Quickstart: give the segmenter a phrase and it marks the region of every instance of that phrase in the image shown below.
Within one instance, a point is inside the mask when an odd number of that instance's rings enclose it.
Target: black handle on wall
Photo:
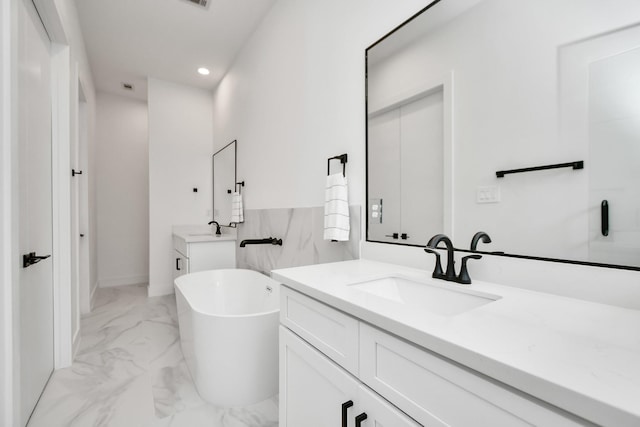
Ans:
[[[604,199],[601,203],[601,232],[603,236],[608,236],[609,232],[609,208],[608,201]]]
[[[361,413],[360,415],[356,416],[355,421],[355,427],[361,427],[362,422],[367,419],[367,414],[365,413]]]
[[[181,269],[179,263],[180,262],[180,258],[176,258],[176,270],[180,271]]]
[[[353,406],[353,402],[354,401],[350,400],[343,403],[342,404],[342,427],[347,427],[347,413],[349,408]]]

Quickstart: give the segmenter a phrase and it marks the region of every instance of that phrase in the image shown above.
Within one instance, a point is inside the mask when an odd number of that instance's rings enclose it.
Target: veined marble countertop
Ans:
[[[389,332],[597,424],[616,426],[640,426],[640,311],[606,305],[478,281],[470,285],[461,285],[431,278],[431,272],[367,260],[349,261],[276,270],[272,271],[272,277],[287,286]],[[455,316],[442,316],[423,310],[410,310],[401,304],[355,289],[348,285],[390,276],[398,276],[448,287],[456,287],[496,295],[500,299]]]
[[[236,240],[237,238],[236,229],[225,227],[221,227],[222,235],[218,236],[215,235],[215,226],[207,225],[182,225],[173,227],[173,235],[185,240],[186,243],[220,241]]]

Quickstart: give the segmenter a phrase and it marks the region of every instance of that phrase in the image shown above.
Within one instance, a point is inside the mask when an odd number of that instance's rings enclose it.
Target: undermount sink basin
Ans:
[[[413,309],[423,310],[446,316],[457,315],[500,299],[500,296],[464,289],[454,289],[455,284],[438,286],[415,281],[400,277],[386,277],[357,283],[348,286],[351,288]],[[452,286],[450,290],[444,286]]]

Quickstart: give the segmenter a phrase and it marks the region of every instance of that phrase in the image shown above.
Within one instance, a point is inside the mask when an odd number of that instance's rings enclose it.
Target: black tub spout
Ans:
[[[282,239],[280,239],[269,237],[270,238],[258,239],[252,239],[242,240],[240,244],[240,247],[244,247],[248,244],[265,244],[278,245],[282,246]]]

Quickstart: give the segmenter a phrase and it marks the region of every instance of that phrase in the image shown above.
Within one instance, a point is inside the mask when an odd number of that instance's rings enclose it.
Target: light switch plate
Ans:
[[[501,201],[500,188],[499,186],[483,186],[477,188],[477,196],[476,200],[478,204],[491,203],[498,203]]]

